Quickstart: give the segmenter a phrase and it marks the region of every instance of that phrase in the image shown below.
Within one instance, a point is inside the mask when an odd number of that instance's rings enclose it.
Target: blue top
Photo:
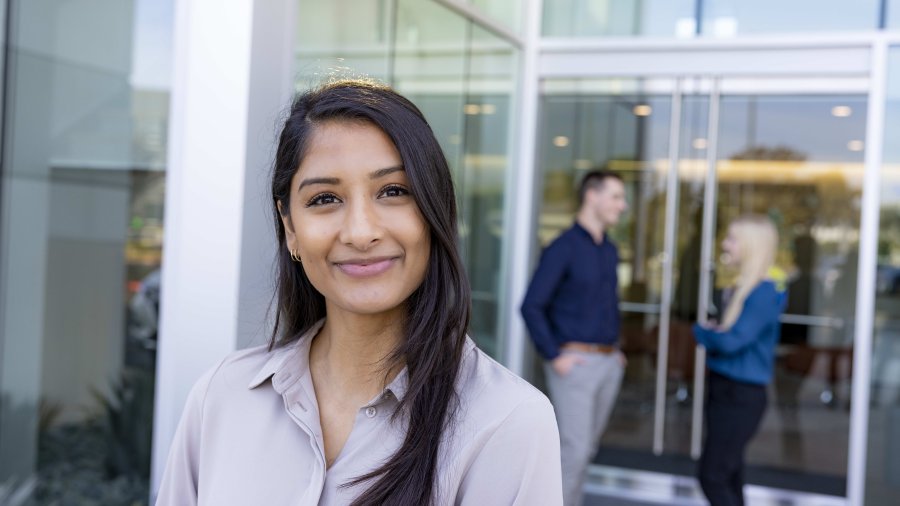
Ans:
[[[591,235],[576,222],[548,246],[543,253],[522,305],[521,311],[531,336],[540,354],[547,360],[552,360],[560,354],[559,346],[563,343],[573,341],[611,345],[617,343],[620,324],[618,305],[618,281],[617,276],[618,254],[617,249],[606,234],[600,244],[595,243]]]
[[[708,330],[695,323],[693,330],[697,342],[705,346],[708,352],[707,363],[709,369],[734,380],[748,383],[764,385],[772,381],[774,362],[774,349],[780,337],[779,315],[784,311],[786,300],[786,293],[778,290],[773,281],[762,281],[748,294],[739,317],[729,330],[724,331]]]

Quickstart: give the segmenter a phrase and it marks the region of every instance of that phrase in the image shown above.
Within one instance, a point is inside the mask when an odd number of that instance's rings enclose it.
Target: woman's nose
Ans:
[[[373,203],[357,201],[347,207],[339,238],[342,243],[349,245],[361,251],[366,251],[376,244],[383,236],[383,229]]]

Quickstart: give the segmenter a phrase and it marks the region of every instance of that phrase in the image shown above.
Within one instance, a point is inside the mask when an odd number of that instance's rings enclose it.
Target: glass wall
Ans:
[[[634,0],[620,1],[559,0],[543,2],[543,36],[555,37],[628,36],[679,37],[691,37],[696,33],[695,10],[695,0]]]
[[[818,32],[840,32],[874,30],[880,26],[881,18],[882,0],[862,0],[851,2],[840,0],[797,0],[787,3],[776,0],[764,0],[752,2],[737,0],[637,0],[621,1],[562,0],[544,2],[543,35],[553,37],[570,37],[641,36],[689,38],[698,34],[711,37],[731,37],[750,34],[764,34]],[[889,5],[887,15],[898,20],[895,5]]]
[[[366,76],[389,82],[391,71],[391,57],[394,39],[391,27],[395,14],[396,0],[377,0],[369,2],[354,2],[344,1],[320,2],[300,0],[297,12],[297,89],[305,89],[326,78],[332,73],[341,72],[358,76]]]
[[[784,33],[870,31],[879,27],[880,18],[881,0],[857,0],[850,2],[839,0],[794,0],[787,2],[776,0],[758,0],[750,3],[738,0],[707,0],[702,2],[702,35],[714,37],[729,37],[752,34],[771,34]]]
[[[443,147],[452,171],[458,199],[461,252],[473,289],[472,336],[486,352],[498,357],[500,349],[500,290],[504,283],[503,247],[506,227],[504,209],[513,146],[510,141],[512,106],[516,81],[516,50],[507,42],[436,2],[412,0],[382,0],[361,9],[351,0],[324,3],[300,0],[298,6],[298,26],[295,55],[296,87],[301,90],[336,77],[368,76],[389,83],[413,101],[424,113]],[[501,2],[473,2],[473,7],[489,9],[487,15],[520,11]],[[323,23],[322,19],[336,19],[334,24]]]
[[[883,163],[881,171],[881,205],[876,274],[873,346],[871,364],[871,383],[866,478],[866,504],[900,504],[900,145],[894,141],[900,137],[900,46],[894,46],[889,53],[887,96],[885,121]]]
[[[489,18],[516,33],[521,33],[523,26],[522,19],[525,3],[518,0],[464,0],[468,3],[472,5]]]
[[[159,289],[173,1],[44,0],[8,2],[6,108],[3,112],[3,167],[0,201],[0,467],[0,487],[30,496],[28,504],[147,504],[155,370],[156,320]]]
[[[884,25],[886,29],[896,30],[900,28],[900,0],[884,0],[886,4],[884,15]]]

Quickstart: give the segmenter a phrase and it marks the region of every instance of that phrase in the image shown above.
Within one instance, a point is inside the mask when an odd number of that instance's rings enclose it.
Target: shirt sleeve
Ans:
[[[156,506],[195,506],[198,501],[198,487],[201,438],[201,430],[204,402],[213,371],[210,371],[194,384],[190,392],[170,449],[165,469],[156,501]]]
[[[553,408],[547,398],[542,396],[524,402],[515,408],[487,441],[467,471],[458,492],[456,504],[463,506],[502,505],[531,506],[562,506],[561,466],[559,436]]]
[[[722,331],[704,328],[698,324],[694,325],[693,330],[697,341],[711,351],[723,354],[733,354],[739,352],[756,341],[762,333],[766,326],[772,323],[777,317],[780,310],[776,296],[770,297],[767,291],[756,289],[748,295],[738,319],[728,330]]]
[[[547,360],[554,360],[560,353],[558,345],[553,335],[547,313],[553,297],[565,273],[567,261],[566,249],[558,241],[548,247],[542,255],[521,307],[521,311],[530,335],[540,354]]]

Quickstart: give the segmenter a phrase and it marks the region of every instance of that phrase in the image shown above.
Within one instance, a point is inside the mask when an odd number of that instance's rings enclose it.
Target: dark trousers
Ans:
[[[707,433],[698,469],[698,476],[703,491],[712,506],[743,506],[744,464],[744,453],[747,444],[757,430],[766,407],[766,390],[764,386],[738,382],[711,371],[709,376],[705,415]]]

